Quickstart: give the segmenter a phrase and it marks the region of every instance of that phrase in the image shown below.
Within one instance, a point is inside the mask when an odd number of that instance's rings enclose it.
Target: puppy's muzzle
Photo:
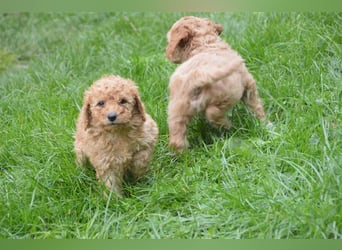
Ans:
[[[107,115],[107,119],[111,122],[114,122],[117,118],[117,114],[115,112],[111,112]]]

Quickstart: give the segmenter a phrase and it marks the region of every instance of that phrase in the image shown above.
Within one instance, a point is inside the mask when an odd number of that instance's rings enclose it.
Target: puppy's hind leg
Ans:
[[[192,117],[192,111],[190,110],[190,106],[187,102],[187,100],[178,99],[174,100],[171,99],[169,103],[168,110],[168,117],[169,137],[170,135],[169,142],[169,147],[173,150],[177,150],[175,151],[181,152],[190,145],[189,144],[186,137],[187,129],[188,124]]]
[[[259,97],[255,81],[252,76],[249,76],[244,94],[242,98],[242,100],[248,107],[251,111],[255,113],[258,118],[262,121],[265,121],[266,117],[264,111],[262,102],[260,98]]]

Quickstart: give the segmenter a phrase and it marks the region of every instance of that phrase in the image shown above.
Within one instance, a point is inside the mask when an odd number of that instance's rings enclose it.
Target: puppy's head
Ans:
[[[83,107],[85,109],[83,112],[86,123],[86,128],[93,127],[102,128],[108,130],[119,128],[130,128],[141,125],[145,120],[145,115],[144,106],[139,96],[137,88],[133,81],[119,77],[119,76],[110,75],[108,76],[104,76],[100,79],[94,82],[92,86],[85,92]]]
[[[186,16],[176,21],[168,32],[167,35],[168,44],[166,50],[166,55],[169,60],[175,63],[181,63],[188,59],[190,52],[198,46],[200,46],[204,43],[209,42],[208,38],[212,37],[216,37],[220,35],[223,30],[223,28],[220,24],[216,24],[208,19],[204,18],[200,18],[192,16]]]

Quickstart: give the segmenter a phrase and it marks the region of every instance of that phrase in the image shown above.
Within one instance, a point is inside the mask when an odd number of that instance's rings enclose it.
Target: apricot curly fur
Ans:
[[[255,81],[252,75],[248,71],[241,56],[235,51],[225,42],[219,37],[224,28],[220,24],[216,24],[208,19],[191,16],[186,16],[175,22],[167,34],[168,43],[166,49],[166,57],[173,63],[180,64],[170,78],[169,84],[168,124],[170,137],[169,142],[169,147],[177,151],[182,152],[189,144],[186,137],[187,127],[194,114],[203,113],[211,124],[217,127],[230,128],[232,123],[226,118],[226,112],[241,100],[262,120],[265,120],[265,115],[262,103],[259,97]]]
[[[112,75],[107,75],[96,81],[85,91],[82,109],[78,117],[75,136],[74,148],[76,155],[77,165],[83,166],[88,160],[94,168],[98,179],[104,182],[107,188],[112,190],[122,197],[122,183],[125,176],[128,175],[134,179],[138,179],[144,175],[148,169],[158,137],[158,128],[156,122],[146,113],[137,88],[133,81]]]

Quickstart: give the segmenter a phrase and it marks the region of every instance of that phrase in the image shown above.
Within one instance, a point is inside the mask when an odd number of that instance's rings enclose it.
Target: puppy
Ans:
[[[144,106],[139,96],[137,88],[133,81],[109,74],[94,82],[92,86],[85,92],[82,108],[78,117],[75,137],[74,148],[76,155],[76,160],[78,165],[84,165],[88,160],[95,169],[97,178],[105,183],[106,187],[114,191],[120,196],[122,196],[122,183],[125,176],[129,176],[137,179],[145,174],[152,157],[152,154],[157,141],[158,133],[158,128],[156,123],[145,111]]]
[[[259,97],[255,81],[247,69],[242,58],[236,51],[232,50],[228,44],[221,40],[220,35],[223,30],[222,26],[204,18],[200,18],[191,16],[186,16],[175,22],[167,34],[168,43],[166,49],[166,57],[173,63],[180,64],[170,78],[169,85],[168,124],[170,137],[169,142],[169,146],[179,152],[183,151],[189,144],[186,137],[187,127],[190,121],[195,114],[202,113],[210,123],[216,127],[229,129],[232,125],[226,116],[226,112],[241,100],[256,114],[259,119],[265,120],[265,115],[262,103]]]

